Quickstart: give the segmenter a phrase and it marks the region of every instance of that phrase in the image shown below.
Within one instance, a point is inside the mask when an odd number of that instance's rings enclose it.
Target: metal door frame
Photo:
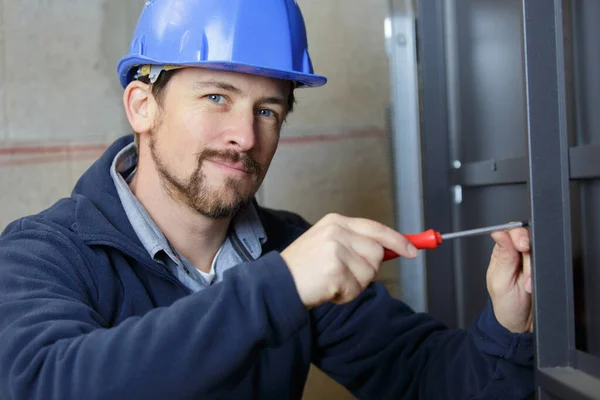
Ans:
[[[563,13],[569,2],[561,0],[522,0],[524,74],[528,148],[526,156],[499,160],[484,160],[460,164],[453,161],[458,159],[450,109],[458,99],[452,99],[453,68],[451,42],[446,39],[453,34],[451,23],[447,18],[457,0],[414,0],[390,0],[391,17],[386,28],[392,76],[391,132],[398,228],[405,233],[417,232],[429,227],[452,232],[456,214],[453,194],[462,187],[485,186],[507,184],[528,184],[532,246],[536,348],[536,399],[600,399],[600,358],[576,349],[575,333],[571,204],[570,181],[600,178],[600,145],[569,146],[568,96]],[[404,299],[418,311],[429,311],[451,326],[461,325],[461,321],[460,254],[451,246],[442,246],[434,252],[423,253],[417,260],[400,262]]]

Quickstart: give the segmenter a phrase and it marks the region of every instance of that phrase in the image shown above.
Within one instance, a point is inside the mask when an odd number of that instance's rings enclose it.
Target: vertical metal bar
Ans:
[[[534,292],[536,347],[536,362],[538,368],[568,366],[570,349],[574,347],[574,324],[571,235],[567,123],[562,16],[562,0],[523,0],[526,94],[528,117],[529,170],[533,264],[535,288]],[[539,398],[544,398],[539,388]]]
[[[451,175],[461,168],[462,153],[460,144],[461,136],[461,105],[460,62],[461,56],[459,43],[463,38],[465,28],[459,24],[460,16],[464,11],[465,6],[464,2],[459,3],[455,0],[449,0],[444,3],[444,27],[445,59],[447,90],[448,142],[450,159],[448,161],[452,163],[452,171],[448,171]],[[466,288],[465,283],[466,266],[464,262],[463,247],[459,242],[453,242],[451,264],[445,266],[454,269],[454,291],[456,300],[453,304],[455,308],[456,326],[462,328],[467,328],[471,321],[467,320]],[[453,204],[450,208],[450,225],[454,231],[462,228],[459,223],[463,218],[461,205],[463,188],[459,183],[452,187],[454,194],[452,199]]]
[[[421,146],[419,134],[419,110],[417,60],[414,7],[411,0],[390,0],[390,19],[388,31],[388,50],[391,65],[392,99],[393,161],[394,166],[396,209],[396,225],[400,232],[408,233],[419,232],[424,229],[423,219],[421,165]],[[424,255],[420,254],[415,260],[400,259],[401,290],[403,300],[417,311],[427,311],[426,285],[425,287],[426,275]]]
[[[433,227],[442,232],[452,232],[452,202],[450,146],[448,121],[448,104],[446,88],[447,83],[446,76],[445,26],[443,0],[421,0],[417,2],[419,50],[419,71],[421,87],[420,95],[421,113],[421,130],[424,207],[424,219],[426,227]],[[428,299],[429,312],[439,318],[451,327],[458,326],[455,279],[453,257],[453,246],[447,245],[426,254]]]

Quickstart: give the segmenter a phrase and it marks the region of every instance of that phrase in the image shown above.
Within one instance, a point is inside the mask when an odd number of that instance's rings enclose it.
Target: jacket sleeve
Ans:
[[[497,322],[490,303],[470,327],[468,331],[448,329],[426,313],[414,313],[407,305],[391,297],[381,284],[372,284],[357,300],[342,306],[325,305],[312,311],[311,315],[316,343],[312,362],[360,398],[371,399],[500,399],[507,400],[528,398],[534,392],[533,369],[533,334],[512,334]]]
[[[226,280],[210,288],[178,300],[169,307],[153,309],[141,317],[131,317],[113,328],[92,307],[93,292],[80,252],[66,236],[37,230],[12,232],[0,240],[0,399],[151,399],[200,398],[209,393],[216,398],[242,379],[245,371],[254,361],[261,348],[279,345],[308,323],[308,315],[297,294],[290,274],[277,253],[271,253],[250,264],[243,264],[232,271]]]

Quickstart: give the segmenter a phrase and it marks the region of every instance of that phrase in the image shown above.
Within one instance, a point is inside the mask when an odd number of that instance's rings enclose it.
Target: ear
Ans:
[[[123,95],[123,103],[127,118],[134,132],[141,135],[148,134],[151,130],[155,120],[156,104],[154,98],[151,93],[151,89],[150,85],[139,81],[132,81],[126,88]]]

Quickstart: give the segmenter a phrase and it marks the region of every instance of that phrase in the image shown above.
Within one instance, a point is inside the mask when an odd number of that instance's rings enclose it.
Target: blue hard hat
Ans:
[[[325,77],[314,74],[308,49],[305,25],[301,12],[295,0],[147,0],[140,16],[128,54],[118,62],[118,71],[121,84],[124,88],[131,82],[138,67],[146,65],[194,66],[212,69],[241,72],[294,81],[298,87],[315,87],[324,85],[327,81]]]

